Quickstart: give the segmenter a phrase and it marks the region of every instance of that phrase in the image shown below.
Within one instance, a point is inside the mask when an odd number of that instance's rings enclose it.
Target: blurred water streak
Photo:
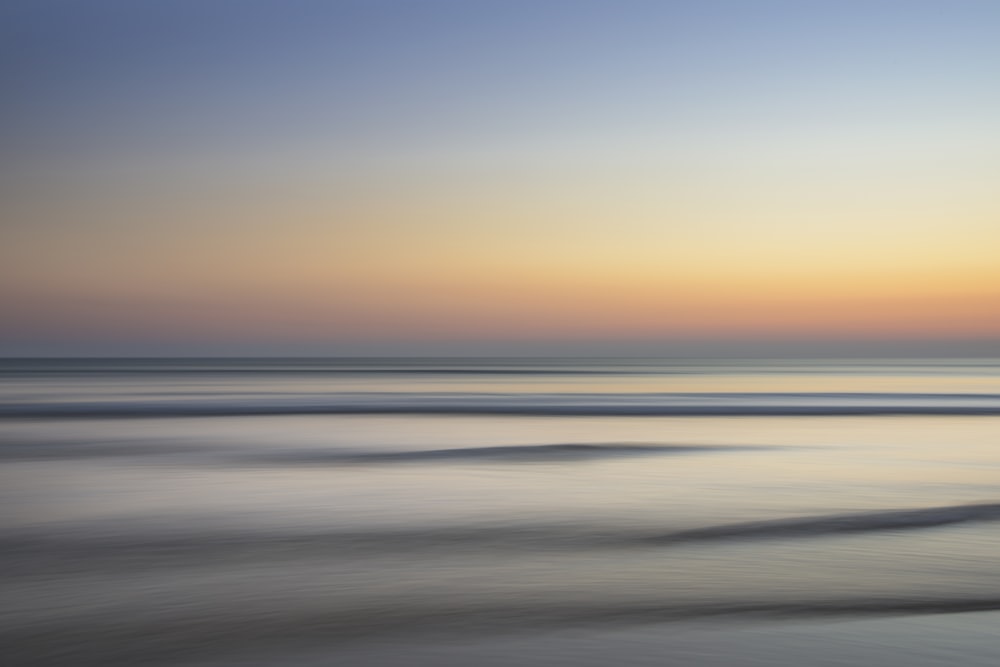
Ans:
[[[974,360],[790,361],[499,359],[291,359],[55,360],[0,360],[0,497],[5,506],[0,574],[7,592],[2,634],[14,665],[511,665],[695,664],[728,667],[756,665],[994,665],[1000,654],[983,623],[1000,607],[1000,531],[1000,363]]]

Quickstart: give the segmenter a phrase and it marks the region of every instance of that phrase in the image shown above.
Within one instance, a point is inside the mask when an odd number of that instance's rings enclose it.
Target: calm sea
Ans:
[[[762,361],[518,359],[61,359],[0,361],[0,498],[4,506],[0,576],[4,590],[1,635],[8,666],[382,667],[623,666],[776,667],[877,665],[881,667],[994,667],[1000,663],[1000,360]]]

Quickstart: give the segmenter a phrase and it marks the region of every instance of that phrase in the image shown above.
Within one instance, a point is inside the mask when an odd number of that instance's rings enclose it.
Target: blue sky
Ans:
[[[866,1],[326,0],[15,0],[0,7],[10,100],[1,119],[8,150],[4,297],[14,321],[0,332],[0,354],[29,350],[74,353],[100,348],[209,350],[230,342],[250,350],[347,349],[372,339],[392,353],[452,344],[502,351],[540,340],[573,340],[581,349],[708,337],[738,340],[838,339],[984,340],[1000,333],[992,307],[1000,293],[1000,273],[989,249],[1000,243],[993,189],[1000,164],[1000,93],[995,70],[1000,58],[1000,4],[965,0]]]

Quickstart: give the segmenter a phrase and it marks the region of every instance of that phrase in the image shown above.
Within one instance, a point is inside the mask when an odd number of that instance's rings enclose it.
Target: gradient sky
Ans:
[[[985,0],[9,0],[0,5],[7,97],[0,120],[4,143],[0,354],[209,354],[498,353],[544,352],[669,354],[708,341],[724,353],[750,349],[858,352],[867,346],[953,354],[1000,354],[1000,39],[1000,2]]]

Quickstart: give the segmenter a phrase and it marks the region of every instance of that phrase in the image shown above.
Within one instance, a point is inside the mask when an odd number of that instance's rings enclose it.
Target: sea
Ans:
[[[996,667],[1000,662],[1000,359],[569,359],[565,358],[137,359],[0,360],[0,567],[2,664],[12,667],[812,667]]]

